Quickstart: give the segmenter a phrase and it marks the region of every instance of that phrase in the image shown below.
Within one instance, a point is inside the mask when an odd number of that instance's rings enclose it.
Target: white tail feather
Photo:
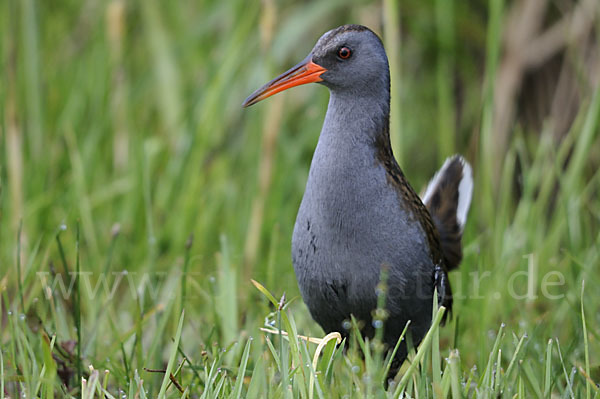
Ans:
[[[461,162],[462,168],[462,177],[458,189],[458,200],[456,217],[461,230],[463,229],[465,224],[472,197],[473,184],[472,169],[468,162],[461,156],[457,155],[446,159],[446,160],[440,169],[433,177],[428,184],[424,194],[421,196],[423,204],[428,204],[436,190],[442,181],[442,178],[450,164],[456,157]]]
[[[472,169],[469,163],[467,162],[461,157],[461,161],[463,165],[463,176],[459,185],[459,197],[457,209],[457,220],[462,230],[466,222],[468,212],[470,207],[472,196],[473,186],[473,182]]]

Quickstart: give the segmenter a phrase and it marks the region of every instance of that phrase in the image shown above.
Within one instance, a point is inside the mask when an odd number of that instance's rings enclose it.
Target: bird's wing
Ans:
[[[438,293],[438,305],[445,306],[450,314],[452,307],[452,297],[450,284],[447,274],[448,268],[444,254],[439,231],[430,212],[424,204],[419,196],[408,182],[396,161],[389,144],[389,138],[386,140],[385,133],[376,145],[379,150],[378,158],[383,165],[387,172],[390,183],[395,186],[398,192],[402,197],[406,205],[407,211],[412,212],[415,217],[420,223],[424,231],[427,238],[431,254],[432,260],[436,268],[432,277]]]

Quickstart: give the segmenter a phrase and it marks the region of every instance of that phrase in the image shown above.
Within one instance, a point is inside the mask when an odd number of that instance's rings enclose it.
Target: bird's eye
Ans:
[[[351,50],[347,47],[342,47],[338,49],[338,56],[342,59],[346,59],[350,58],[351,54]]]

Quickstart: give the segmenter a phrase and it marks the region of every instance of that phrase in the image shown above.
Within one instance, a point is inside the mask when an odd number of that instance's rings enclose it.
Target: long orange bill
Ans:
[[[248,107],[264,99],[289,88],[300,85],[309,83],[322,81],[320,75],[328,70],[313,62],[310,54],[308,57],[298,64],[276,78],[272,80],[251,94],[242,104],[243,107]]]

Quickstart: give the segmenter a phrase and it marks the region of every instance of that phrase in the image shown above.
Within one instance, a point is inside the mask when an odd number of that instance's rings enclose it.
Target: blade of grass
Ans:
[[[185,353],[182,348],[180,344],[178,347],[178,351],[179,353],[182,357],[188,364],[194,375],[194,377],[200,381],[202,381],[197,368],[196,365],[193,364],[189,358]],[[193,384],[193,379],[192,382]]]
[[[560,348],[560,344],[558,338],[556,338],[557,350],[565,379],[567,386],[567,390],[565,391],[569,393],[571,398],[575,398],[572,385],[568,373],[567,373],[562,354],[562,352]]]
[[[182,275],[181,280],[181,305],[180,312],[184,312],[183,311],[185,307],[187,284],[188,276],[188,270],[190,258],[190,251],[193,244],[193,234],[190,234],[186,242],[185,247],[185,256]]]
[[[495,366],[495,370],[493,376],[494,388],[493,386],[494,392],[494,396],[497,396],[496,397],[500,394],[501,384],[501,374],[502,370],[501,366],[502,354],[502,349],[499,349],[498,352]]]
[[[524,341],[527,336],[527,334],[523,334],[518,343],[512,358],[511,359],[505,373],[505,381],[509,378],[511,374],[514,367],[517,363],[518,356],[522,347]]]
[[[281,358],[280,360],[279,354],[275,348],[271,340],[267,337],[265,340],[268,348],[272,355],[278,369],[281,370],[283,366],[281,363]]]
[[[290,337],[288,348],[290,348],[290,359],[292,363],[292,366],[296,366],[290,374],[290,376],[295,376],[294,380],[295,386],[299,388],[300,394],[303,398],[308,396],[306,372],[305,367],[306,364],[311,362],[310,356],[305,358],[302,347],[303,341],[299,339],[295,322],[295,320],[289,310],[282,309],[283,319],[282,319]],[[279,302],[283,305],[283,301]]]
[[[587,333],[587,329],[585,317],[584,304],[584,298],[585,280],[582,280],[581,287],[580,306],[581,312],[581,316],[582,330],[584,342],[585,366],[585,371],[587,376],[590,376],[589,346]],[[590,381],[586,377],[586,399],[591,399],[591,385]]]
[[[449,372],[450,376],[450,383],[452,395],[452,399],[461,399],[462,397],[461,385],[460,374],[460,358],[458,350],[455,349],[450,351],[450,353],[448,361],[450,368]]]
[[[52,341],[50,341],[47,335],[42,331],[41,336],[44,366],[46,370],[44,384],[43,397],[49,399],[53,399],[55,390],[54,382],[56,378],[57,367],[54,359],[52,356],[52,351],[56,339],[56,335],[52,337]],[[0,393],[4,392],[4,390],[0,388]]]
[[[309,383],[309,399],[313,398],[314,379],[314,375],[317,369],[318,362],[320,354],[323,349],[328,343],[330,341],[334,340],[338,345],[342,339],[341,335],[337,332],[333,332],[326,335],[318,345],[313,356],[312,367],[313,372],[311,372]]]
[[[465,384],[464,395],[462,396],[468,396],[471,385],[475,377],[475,374],[476,370],[474,366],[473,368],[471,368],[469,375]]]
[[[60,226],[56,235],[56,239],[60,257],[63,267],[63,272],[65,276],[69,276],[69,271],[65,253],[62,244],[60,237],[61,233],[67,229],[66,224],[65,226],[64,224]]]
[[[16,267],[18,287],[19,296],[21,308],[21,312],[25,315],[25,307],[24,302],[22,281],[21,272],[21,241],[23,221],[22,222],[22,218],[19,223],[17,238],[17,246],[16,263]]]
[[[235,385],[232,391],[231,398],[235,398],[237,399],[241,398],[242,394],[242,390],[245,373],[248,362],[252,340],[250,337],[247,341],[240,363],[236,380]]]
[[[92,399],[95,397],[95,393],[98,387],[99,381],[99,374],[97,370],[93,370],[87,382],[88,383],[84,383],[86,380],[82,378],[82,399]]]
[[[331,381],[333,366],[336,356],[342,349],[344,345],[344,341],[340,342],[335,341],[331,340],[325,347],[322,352],[322,359],[318,371],[321,372],[322,378],[322,385],[326,386],[325,385],[327,380]]]
[[[531,365],[527,362],[522,362],[520,366],[523,371],[522,375],[524,378],[525,382],[531,391],[534,393],[535,397],[542,398],[543,396],[540,386],[535,374],[531,368]]]
[[[166,389],[167,391],[172,385],[176,385],[176,388],[182,393],[184,391],[179,383],[176,379],[182,368],[185,363],[185,360],[182,360],[178,365],[174,372],[172,372],[169,376],[170,381],[169,382]]]
[[[399,348],[405,337],[407,331],[411,322],[412,321],[408,320],[395,346],[386,363],[386,364],[383,375],[385,379],[388,375],[395,356]]]
[[[236,269],[231,261],[230,252],[228,241],[225,235],[221,235],[220,239],[221,245],[220,255],[218,258],[218,294],[216,300],[220,310],[218,313],[222,337],[225,343],[228,345],[236,340],[239,327],[238,322],[237,283],[238,277]],[[228,351],[225,356],[228,363],[233,361],[234,351]]]
[[[278,302],[275,298],[263,285],[256,281],[252,279],[251,280],[252,284],[265,296],[268,298],[271,303],[275,306],[279,306]]]
[[[440,390],[435,391],[434,390],[436,397],[440,397],[445,398],[449,397],[451,386],[450,376],[451,377],[450,365],[447,361],[446,364],[442,374],[442,377],[440,386]]]
[[[289,360],[289,352],[284,350],[284,342],[282,332],[282,315],[281,306],[278,305],[277,312],[277,322],[278,328],[280,332],[279,337],[279,353],[278,351],[281,366],[280,370],[282,378],[282,386],[284,393],[284,397],[288,398],[290,394],[288,387],[289,381],[289,372],[288,368]],[[291,343],[287,346],[291,348]]]
[[[517,389],[519,399],[520,398],[525,398],[525,389],[523,381],[523,379],[519,373]]]
[[[551,396],[552,378],[551,380],[552,366],[552,344],[553,340],[549,338],[546,350],[545,369],[544,392],[544,398],[550,398]]]
[[[254,365],[254,368],[252,372],[252,377],[249,384],[247,392],[247,398],[259,398],[261,393],[268,392],[266,381],[267,381],[265,373],[266,368],[264,359],[261,355]]]
[[[441,383],[441,359],[439,347],[440,343],[439,330],[438,328],[434,333],[431,348],[431,361],[433,380],[434,387],[439,387]],[[438,306],[438,298],[437,287],[434,290],[433,300],[432,319],[434,319],[436,315]]]
[[[82,342],[81,308],[80,276],[80,231],[79,222],[77,222],[76,229],[76,261],[75,288],[74,318],[77,335],[77,360],[76,358],[78,382],[81,382],[83,376],[82,365],[82,355],[81,350]]]
[[[0,391],[3,395],[5,391],[4,380],[5,382],[4,369],[4,364],[3,351],[0,347]]]
[[[432,323],[432,325],[423,340],[412,363],[400,381],[393,396],[394,398],[398,398],[408,385],[420,362],[429,348],[436,329],[438,329],[446,309],[442,305],[439,309],[435,319]]]
[[[505,325],[503,322],[500,327],[492,350],[490,353],[486,367],[480,383],[478,384],[478,388],[491,389],[492,373],[494,362],[496,358],[499,348],[500,342],[503,336],[503,332]]]
[[[314,395],[314,388],[316,385],[316,390],[319,398],[323,399],[324,397],[322,390],[321,385],[316,375],[316,368],[312,366],[316,363],[314,357],[312,363],[309,352],[307,347],[308,343],[302,340],[299,344],[301,351],[302,356],[301,361],[301,366],[304,372],[309,374],[309,379],[308,395],[309,399],[313,399]]]
[[[174,340],[174,344],[171,353],[166,369],[165,373],[160,390],[158,396],[159,399],[166,398],[166,389],[170,382],[170,377],[175,361],[176,356],[178,352],[177,349],[181,336],[182,331],[185,312],[182,312],[179,321]]]
[[[134,376],[135,382],[133,381],[130,382],[129,398],[133,398],[139,396],[140,399],[145,399],[147,398],[143,383],[138,373],[137,368],[134,372]],[[137,387],[137,396],[136,394],[135,387]]]

